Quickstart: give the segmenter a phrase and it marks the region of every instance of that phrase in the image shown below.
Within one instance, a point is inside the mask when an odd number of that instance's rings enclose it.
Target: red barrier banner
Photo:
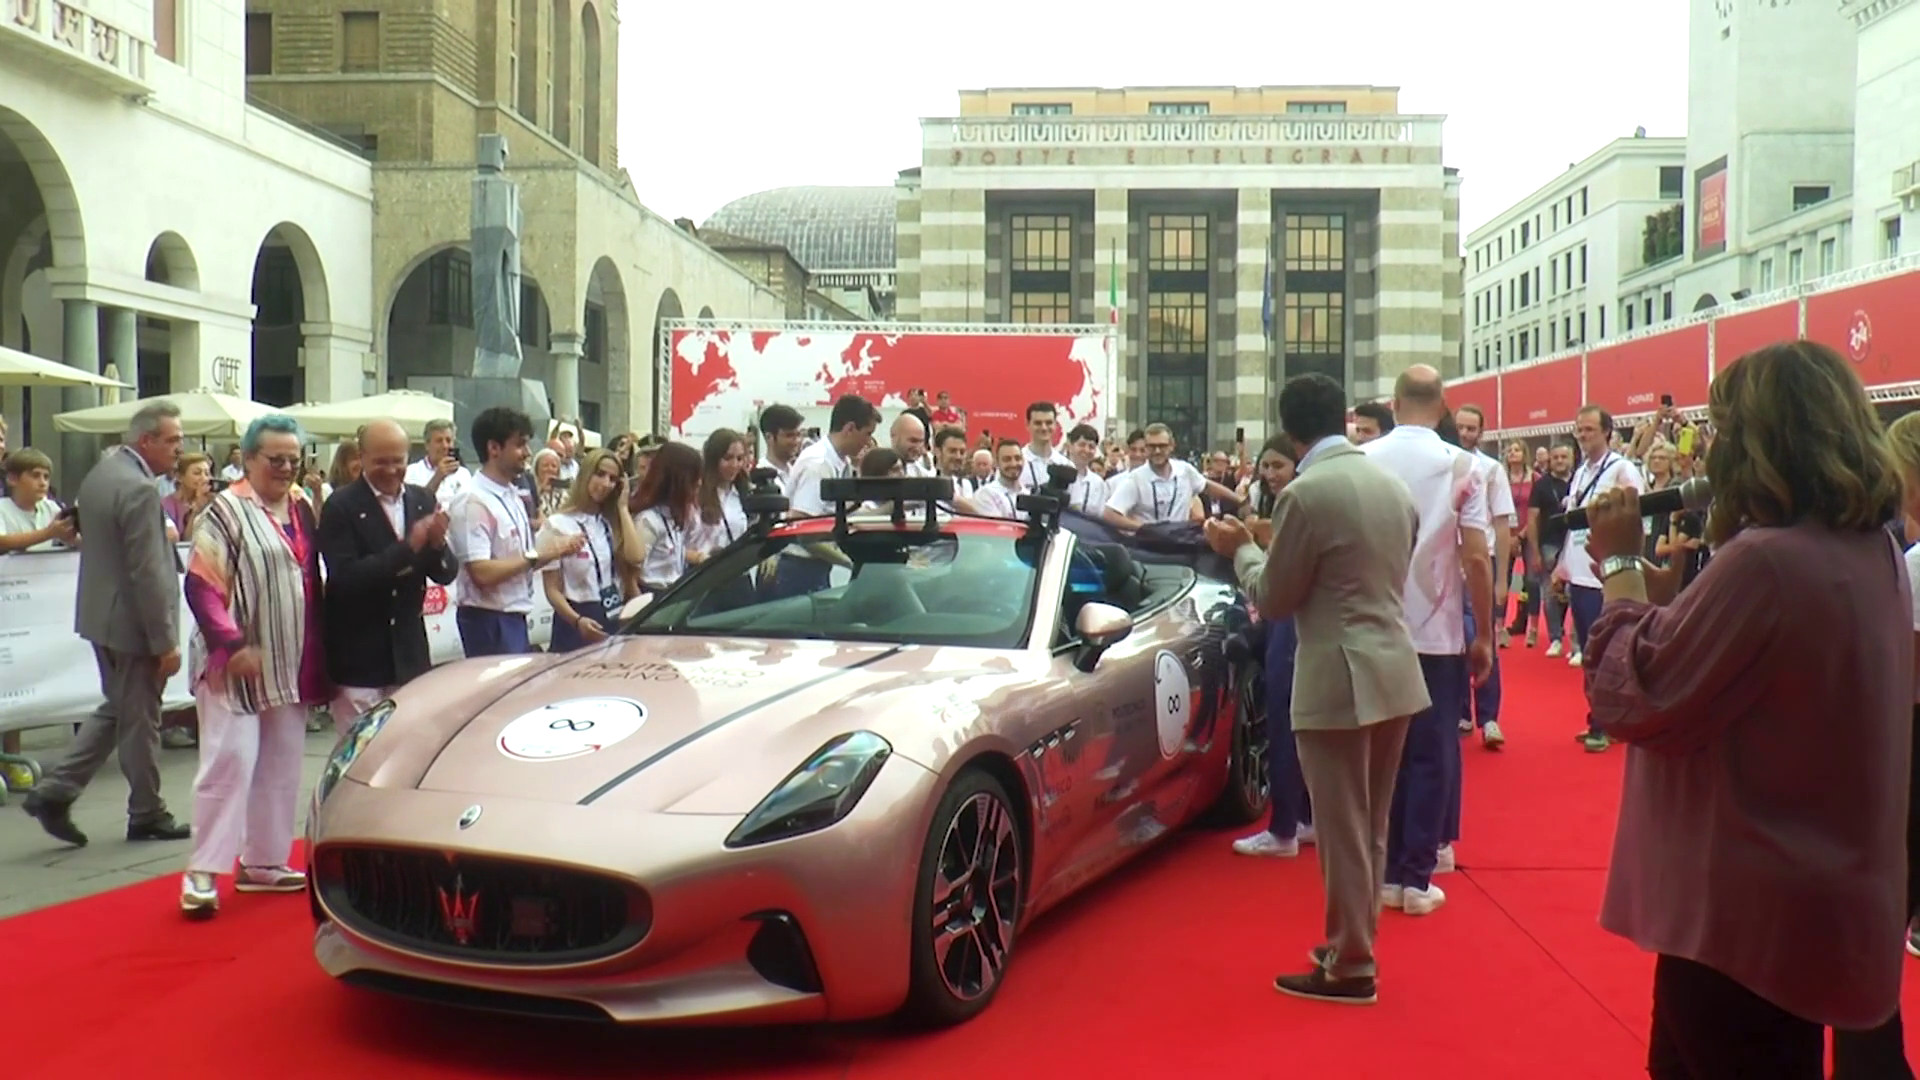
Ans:
[[[1449,409],[1457,411],[1468,404],[1482,409],[1488,430],[1498,430],[1500,426],[1499,407],[1499,379],[1497,375],[1487,374],[1449,382],[1445,389],[1445,400]]]
[[[1831,346],[1851,361],[1865,386],[1875,387],[1920,381],[1920,270],[1812,296],[1806,298],[1806,338]]]
[[[767,406],[780,402],[798,409],[809,426],[826,427],[826,414],[839,396],[858,393],[890,414],[903,408],[910,389],[925,389],[931,406],[943,390],[950,393],[953,406],[965,413],[972,441],[987,432],[1026,439],[1025,408],[1035,401],[1055,402],[1062,431],[1083,422],[1102,429],[1106,419],[1105,385],[1113,337],[1104,333],[1082,335],[921,331],[896,326],[880,332],[727,326],[670,330],[670,431],[673,438],[695,440],[722,426],[743,430]]]
[[[1586,360],[1586,403],[1597,404],[1616,416],[1652,413],[1659,407],[1661,396],[1671,394],[1674,404],[1683,409],[1707,404],[1709,328],[1704,322],[1656,335],[1590,349]]]
[[[1571,426],[1583,401],[1581,362],[1579,354],[1545,363],[1510,369],[1502,374],[1502,401],[1500,431],[1555,425]]]
[[[1799,338],[1799,301],[1792,300],[1712,319],[1715,372],[1722,371],[1741,356],[1769,345],[1793,341]]]

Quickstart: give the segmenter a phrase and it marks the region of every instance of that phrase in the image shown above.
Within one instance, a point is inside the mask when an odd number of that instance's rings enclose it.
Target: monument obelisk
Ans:
[[[453,377],[450,393],[460,445],[469,447],[472,420],[479,412],[501,405],[524,412],[533,422],[534,446],[544,445],[551,417],[546,390],[537,380],[523,378],[519,328],[521,215],[516,184],[505,175],[507,152],[504,136],[484,133],[478,137],[478,168],[472,183],[471,214],[471,276],[476,344],[470,375]]]

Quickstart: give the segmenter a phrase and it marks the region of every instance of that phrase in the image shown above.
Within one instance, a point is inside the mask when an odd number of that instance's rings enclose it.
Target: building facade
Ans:
[[[1851,223],[1853,261],[1856,265],[1896,258],[1914,250],[1912,242],[1902,245],[1903,235],[1920,228],[1920,112],[1914,105],[1920,98],[1920,3],[1913,0],[1846,0],[1840,8],[1857,35],[1854,160],[1855,183]]]
[[[371,304],[364,283],[372,233],[373,183],[369,163],[352,149],[247,103],[242,56],[244,14],[238,0],[125,0],[79,4],[58,0],[0,0],[0,344],[92,371],[111,369],[142,396],[209,387],[280,403],[358,394],[373,342]],[[12,445],[55,449],[54,413],[99,403],[97,391],[3,389],[0,394]],[[92,439],[69,440],[62,469],[68,488],[91,460]]]
[[[864,319],[892,318],[896,288],[896,196],[893,186],[877,187],[789,187],[760,192],[734,200],[711,215],[701,228],[702,237],[718,233],[776,246],[790,254],[807,274],[806,289]],[[726,254],[740,261],[732,249]]]
[[[1365,87],[993,90],[964,92],[958,116],[923,120],[923,161],[898,180],[897,313],[903,321],[1029,324],[1119,322],[1118,418],[1125,426],[1165,421],[1187,448],[1228,445],[1240,428],[1255,445],[1274,424],[1272,400],[1286,377],[1318,371],[1339,379],[1356,399],[1381,396],[1398,373],[1419,362],[1457,372],[1461,337],[1457,180],[1441,163],[1441,117],[1400,115],[1394,89]]]
[[[348,11],[340,0],[252,0],[246,13],[244,50],[249,89],[271,105],[359,146],[372,160],[375,204],[370,269],[377,385],[444,393],[452,377],[470,373],[475,341],[470,296],[470,189],[479,134],[500,133],[508,144],[508,177],[519,184],[523,221],[521,242],[523,375],[547,384],[554,413],[599,430],[660,430],[665,370],[654,344],[660,320],[685,317],[779,318],[784,300],[683,229],[643,207],[619,161],[616,140],[619,18],[611,0],[516,0],[434,7],[397,0],[356,0]]]
[[[1637,305],[1622,309],[1618,286],[1624,275],[1679,255],[1678,216],[1684,193],[1686,166],[1685,139],[1633,137],[1613,141],[1470,234],[1465,248],[1466,373],[1482,373],[1569,349],[1639,322]],[[1670,291],[1660,301],[1662,311],[1670,311]]]

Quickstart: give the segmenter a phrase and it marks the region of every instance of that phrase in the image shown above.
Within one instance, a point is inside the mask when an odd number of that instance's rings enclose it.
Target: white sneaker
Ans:
[[[1489,721],[1482,730],[1483,747],[1488,750],[1497,750],[1503,748],[1505,740],[1498,721]]]
[[[1297,856],[1299,851],[1299,839],[1283,839],[1266,830],[1235,840],[1232,845],[1233,852],[1239,855],[1290,858]]]
[[[1457,725],[1459,733],[1464,734],[1470,734],[1474,729],[1474,721],[1464,717],[1459,720]]]
[[[1409,916],[1424,916],[1437,911],[1446,902],[1446,896],[1438,886],[1430,884],[1425,890],[1405,888],[1402,909]]]
[[[1563,652],[1562,645],[1558,640],[1550,643],[1544,655],[1549,658],[1557,658],[1561,656]]]
[[[1583,662],[1583,657],[1581,653],[1577,651],[1570,654],[1568,661],[1568,666],[1576,668],[1581,667]]]
[[[1437,852],[1435,874],[1456,872],[1457,867],[1453,845],[1449,843],[1440,847]]]
[[[180,899],[180,907],[183,914],[192,919],[203,919],[212,917],[219,909],[219,898],[214,874],[202,872],[188,872],[183,875]]]
[[[265,867],[254,867],[242,866],[235,877],[235,891],[240,892],[272,892],[281,893],[302,891],[306,885],[306,875],[285,866]]]
[[[1381,887],[1379,896],[1381,905],[1386,908],[1395,909],[1402,909],[1404,902],[1404,890],[1402,886],[1393,884],[1386,884]]]
[[[1317,834],[1313,825],[1309,824],[1302,824],[1297,827],[1296,840],[1300,845],[1316,845]]]

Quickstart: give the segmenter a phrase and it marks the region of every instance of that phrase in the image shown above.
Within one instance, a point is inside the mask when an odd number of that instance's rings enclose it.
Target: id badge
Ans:
[[[624,602],[621,589],[616,585],[610,585],[602,588],[600,592],[600,604],[606,616],[611,618],[617,615]]]
[[[1585,529],[1576,529],[1569,532],[1568,544],[1586,545],[1589,530]]]

